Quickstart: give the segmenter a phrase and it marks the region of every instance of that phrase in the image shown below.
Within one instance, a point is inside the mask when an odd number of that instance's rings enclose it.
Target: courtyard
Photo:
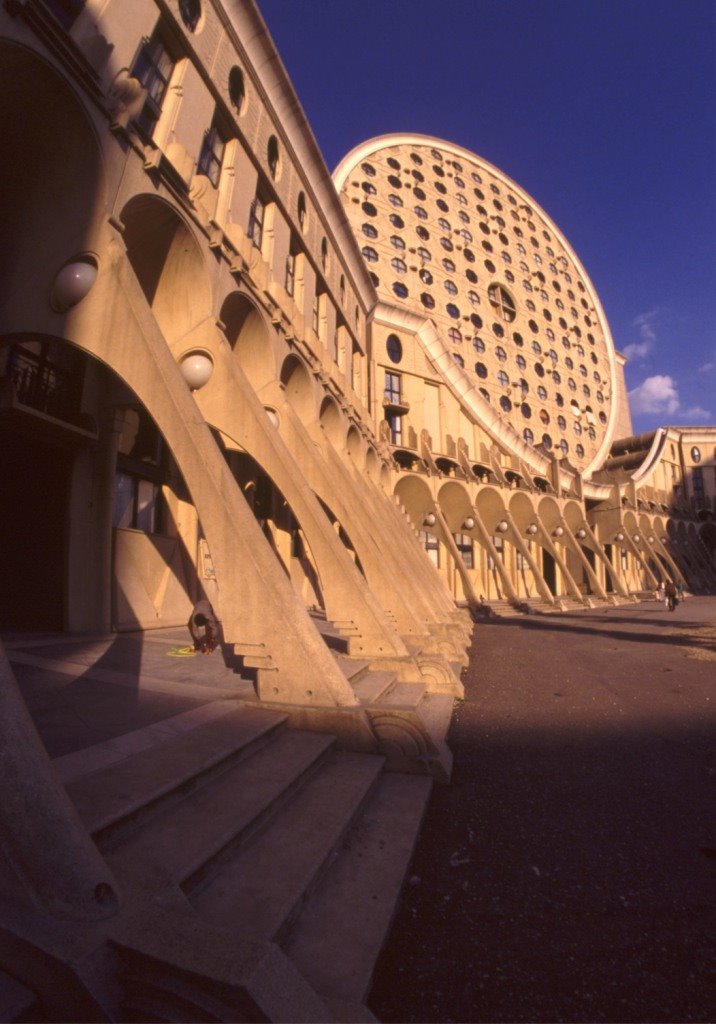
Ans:
[[[713,1021],[714,979],[711,942],[716,931],[713,913],[715,732],[716,598],[689,597],[671,615],[657,602],[567,615],[496,618],[476,625],[463,703],[456,711],[450,736],[455,762],[451,786],[434,789],[393,929],[378,967],[370,1007],[383,1021]]]

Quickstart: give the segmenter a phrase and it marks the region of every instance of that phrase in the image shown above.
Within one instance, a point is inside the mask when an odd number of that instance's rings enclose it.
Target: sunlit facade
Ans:
[[[125,867],[113,878],[112,830],[133,830],[94,807],[95,829],[71,803],[32,726],[11,669],[17,637],[111,637],[184,627],[196,600],[209,599],[221,620],[226,647],[253,689],[245,703],[349,758],[372,757],[355,802],[399,792],[390,820],[418,829],[432,779],[449,781],[451,757],[445,739],[476,619],[488,601],[506,614],[605,606],[649,596],[668,577],[704,593],[715,585],[716,428],[669,427],[633,438],[620,356],[593,286],[567,239],[524,189],[479,157],[439,139],[402,134],[370,140],[351,152],[331,177],[254,0],[8,0],[0,11],[0,134],[3,140],[0,302],[1,628],[11,657],[1,654],[4,846],[0,908],[7,941],[0,968],[24,990],[17,1014],[38,1014],[62,991],[78,1019],[118,1019],[127,977],[136,968],[158,987],[167,973],[176,982],[171,1013],[206,1013],[201,1019],[296,1019],[357,1019],[372,966],[349,996],[310,975],[332,957],[299,956],[285,937],[315,885],[312,874],[278,926],[247,932],[241,970],[224,954],[226,936],[194,893],[240,842],[233,833],[169,887],[159,864],[141,880]],[[346,844],[340,821],[333,844],[316,855],[315,879]],[[209,976],[241,1018],[197,994]],[[191,787],[184,777],[149,800],[173,806]],[[241,788],[250,795],[271,779],[271,765]],[[191,829],[167,842],[167,858],[180,854]],[[387,902],[374,956],[391,920]],[[392,866],[393,902],[403,876]]]

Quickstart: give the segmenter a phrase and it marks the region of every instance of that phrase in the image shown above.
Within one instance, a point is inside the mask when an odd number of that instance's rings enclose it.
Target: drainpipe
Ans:
[[[586,571],[591,585],[595,590],[598,597],[605,601],[609,600],[608,599],[606,592],[602,586],[583,550],[578,538],[574,534],[563,517],[560,522],[575,552],[581,560],[582,564]]]
[[[611,563],[598,539],[588,523],[586,521],[582,527],[585,531],[597,555],[602,562],[610,577],[614,581],[617,590],[620,596],[627,600],[629,599],[630,595],[619,574],[619,570]]]
[[[519,604],[520,599],[514,587],[507,571],[498,552],[493,543],[490,535],[484,524],[478,511],[473,508],[473,517],[475,520],[475,527],[484,546],[492,558],[499,574],[506,594],[511,604]]]
[[[529,546],[522,536],[518,528],[510,511],[505,512],[505,518],[509,524],[512,532],[511,539],[528,564],[532,573],[536,585],[542,599],[551,605],[555,605],[556,601],[554,596],[549,589],[539,568],[536,560],[531,553]]]

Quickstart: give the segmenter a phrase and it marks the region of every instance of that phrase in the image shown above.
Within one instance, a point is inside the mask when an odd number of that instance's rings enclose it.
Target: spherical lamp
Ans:
[[[98,271],[96,262],[89,257],[80,257],[64,265],[55,277],[52,290],[52,306],[59,312],[63,312],[76,305],[88,294],[95,282]]]
[[[209,356],[203,352],[195,351],[183,356],[180,362],[180,369],[184,379],[192,391],[198,390],[207,384],[213,372],[214,365]]]
[[[475,521],[473,517],[469,516],[463,521],[462,528],[465,530],[472,530],[475,526]]]
[[[425,514],[423,521],[423,525],[430,527],[434,526],[436,522],[436,516],[432,512]]]

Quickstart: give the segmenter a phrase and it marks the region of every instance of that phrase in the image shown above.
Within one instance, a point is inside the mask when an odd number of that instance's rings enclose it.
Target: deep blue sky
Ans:
[[[375,135],[402,130],[432,135],[457,143],[492,162],[528,191],[562,229],[588,271],[604,306],[617,347],[631,356],[627,372],[636,432],[662,423],[716,422],[716,4],[711,0],[259,0],[259,4],[331,171],[352,147]]]

